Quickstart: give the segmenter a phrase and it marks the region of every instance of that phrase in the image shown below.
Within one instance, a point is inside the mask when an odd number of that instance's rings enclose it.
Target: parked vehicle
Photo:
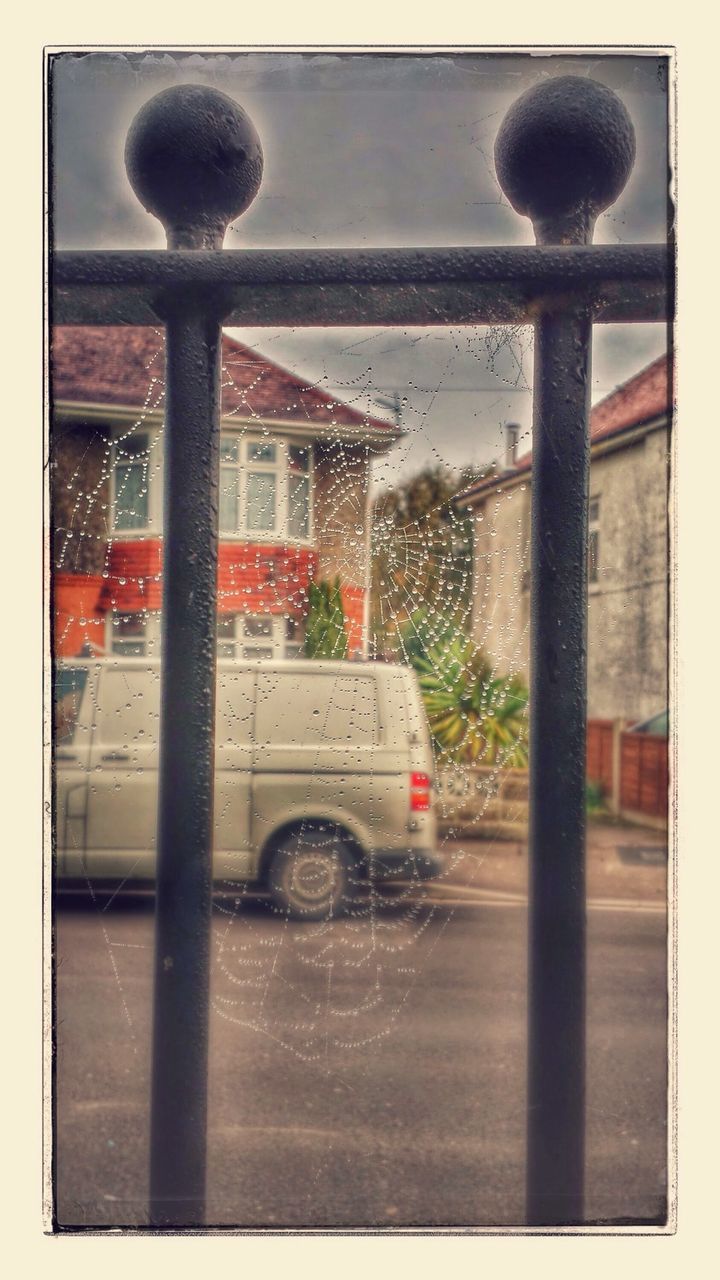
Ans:
[[[216,884],[254,883],[267,888],[277,906],[292,916],[315,920],[347,910],[360,882],[429,877],[437,873],[436,824],[432,803],[432,757],[426,722],[413,673],[401,665],[293,660],[252,662],[218,661],[216,737],[214,876]],[[154,880],[160,702],[159,661],[116,657],[58,664],[55,681],[55,797],[56,867],[59,879],[133,883]]]

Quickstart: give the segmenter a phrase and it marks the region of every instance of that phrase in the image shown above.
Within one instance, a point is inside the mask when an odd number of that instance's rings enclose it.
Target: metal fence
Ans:
[[[532,324],[536,330],[533,435],[530,778],[531,852],[527,1187],[528,1225],[569,1225],[583,1222],[585,1043],[585,799],[587,531],[591,330],[593,323],[664,321],[672,311],[672,256],[668,245],[592,246],[594,220],[620,194],[634,165],[635,130],[616,94],[589,79],[559,76],[524,93],[507,112],[496,141],[495,160],[499,183],[513,207],[534,222],[536,247],[337,251],[222,251],[225,227],[248,207],[260,187],[263,159],[255,128],[240,107],[224,94],[192,84],[163,91],[141,108],[125,146],[128,177],[142,203],[167,228],[167,252],[57,252],[51,262],[51,323],[165,325],[167,353],[162,709],[158,836],[151,1145],[150,1223],[157,1228],[200,1225],[204,1222],[213,783],[220,355],[221,324],[251,326]]]

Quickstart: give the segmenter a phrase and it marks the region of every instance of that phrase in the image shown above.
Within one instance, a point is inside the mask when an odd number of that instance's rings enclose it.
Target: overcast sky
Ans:
[[[619,92],[636,126],[639,158],[620,200],[599,219],[594,240],[606,243],[663,242],[667,234],[667,92],[664,60],[653,56],[555,56],[506,53],[417,55],[253,53],[63,53],[53,63],[51,163],[52,224],[57,248],[154,248],[165,246],[161,225],[141,208],[124,175],[123,150],[129,124],[140,106],[157,91],[180,82],[211,84],[229,94],[248,111],[260,135],[266,160],[259,196],[226,235],[225,248],[520,244],[533,242],[531,224],[512,210],[497,186],[492,158],[496,132],[509,105],[527,86],[553,74],[591,75]],[[375,469],[378,483],[389,483],[429,462],[484,464],[502,452],[503,423],[519,421],[528,444],[531,418],[532,343],[530,330],[456,329],[231,330],[237,337],[348,402],[384,416],[381,401],[400,395],[407,436]],[[601,398],[660,354],[667,344],[664,325],[595,327],[592,399]]]

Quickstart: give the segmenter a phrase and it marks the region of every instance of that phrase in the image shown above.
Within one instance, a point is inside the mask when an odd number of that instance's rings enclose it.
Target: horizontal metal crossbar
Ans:
[[[666,321],[671,310],[673,281],[671,250],[665,245],[586,246],[538,246],[436,249],[316,250],[247,250],[194,252],[172,251],[56,252],[52,266],[54,324],[159,324],[175,299],[193,291],[211,291],[221,302],[224,323],[247,326],[404,325],[512,324],[535,323],[540,315],[573,305],[586,306],[593,320],[601,323]]]

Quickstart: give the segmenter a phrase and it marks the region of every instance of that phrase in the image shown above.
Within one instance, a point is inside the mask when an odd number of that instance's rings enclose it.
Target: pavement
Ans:
[[[590,819],[587,831],[587,889],[589,902],[624,902],[661,908],[667,901],[668,887],[667,834],[659,830],[599,819]],[[439,848],[444,865],[443,875],[432,883],[440,896],[460,889],[526,897],[528,882],[528,844],[522,841],[441,838]]]

